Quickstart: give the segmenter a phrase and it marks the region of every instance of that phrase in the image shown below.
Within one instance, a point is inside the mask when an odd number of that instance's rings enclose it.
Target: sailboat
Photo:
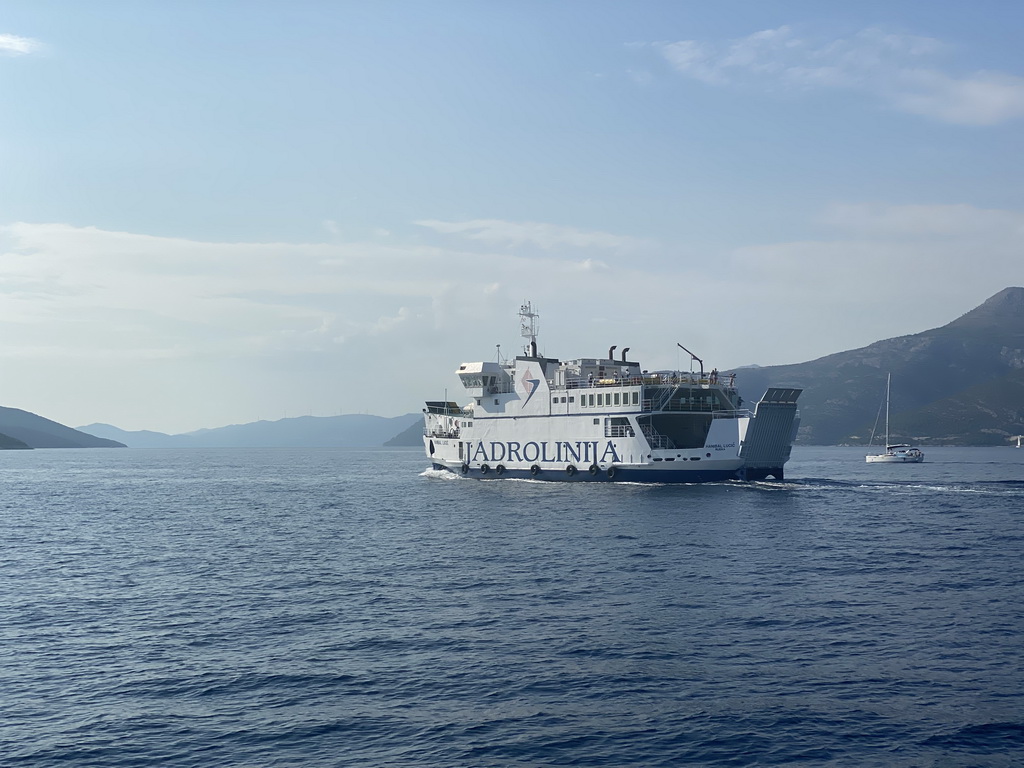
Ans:
[[[891,376],[891,372],[887,377],[886,396],[885,403],[886,407],[885,452],[878,454],[867,454],[866,463],[919,463],[924,461],[924,454],[920,449],[904,444],[889,444],[889,405]]]

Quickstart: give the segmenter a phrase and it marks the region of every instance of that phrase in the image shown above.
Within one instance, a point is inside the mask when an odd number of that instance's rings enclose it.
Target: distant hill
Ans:
[[[392,447],[423,446],[424,423],[422,415],[417,415],[416,421],[405,430],[383,444],[388,447]]]
[[[747,405],[754,404],[769,385],[800,386],[805,390],[800,399],[801,425],[797,443],[809,444],[867,444],[884,396],[886,375],[892,373],[890,441],[926,444],[1005,445],[1011,436],[1024,433],[1024,288],[1012,287],[999,292],[978,307],[947,325],[917,334],[884,340],[856,350],[841,352],[802,364],[737,369],[737,384]]]
[[[126,431],[107,424],[92,424],[79,429],[139,448],[188,447],[373,447],[380,446],[413,423],[419,423],[422,418],[421,413],[389,418],[369,415],[355,414],[330,417],[305,416],[272,421],[261,421],[172,435],[149,431]]]
[[[73,448],[126,447],[120,442],[95,436],[66,426],[24,410],[0,406],[0,436],[6,436],[8,441],[0,440],[0,448]]]
[[[0,434],[0,450],[25,449],[30,449],[32,447],[21,441],[4,434]]]

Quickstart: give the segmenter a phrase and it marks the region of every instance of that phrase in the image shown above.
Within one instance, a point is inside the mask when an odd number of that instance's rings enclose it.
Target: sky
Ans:
[[[309,2],[4,0],[0,13],[0,402],[74,427],[99,422],[171,433],[287,417],[367,413],[390,417],[421,410],[425,399],[463,399],[455,372],[460,363],[522,353],[517,310],[529,300],[540,315],[539,351],[563,359],[605,356],[613,343],[648,369],[689,367],[679,343],[716,368],[797,363],[944,325],[1008,286],[1024,286],[1024,4],[989,0],[670,2],[582,0]]]

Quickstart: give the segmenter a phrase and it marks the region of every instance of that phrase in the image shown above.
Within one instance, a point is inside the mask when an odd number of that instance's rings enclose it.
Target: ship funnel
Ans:
[[[615,348],[616,350],[617,345],[612,345],[609,349],[608,356],[608,360],[613,360],[614,359],[613,355]]]
[[[631,349],[627,347],[628,348],[623,348],[621,355],[621,360],[624,364],[626,361],[626,353]]]

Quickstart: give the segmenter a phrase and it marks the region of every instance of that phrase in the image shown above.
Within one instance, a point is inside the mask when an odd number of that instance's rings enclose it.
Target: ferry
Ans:
[[[499,347],[496,361],[463,363],[456,372],[470,402],[462,407],[449,399],[425,402],[423,445],[433,468],[476,478],[517,478],[553,481],[695,483],[731,480],[756,481],[772,478],[782,482],[799,423],[797,401],[802,389],[771,386],[751,410],[746,409],[735,385],[736,374],[705,373],[703,361],[680,344],[676,345],[690,356],[690,371],[648,371],[627,358],[628,346],[616,359],[613,345],[605,358],[581,358],[563,361],[537,354],[537,313],[528,302],[520,308],[521,333],[529,342],[514,360],[502,359]]]

